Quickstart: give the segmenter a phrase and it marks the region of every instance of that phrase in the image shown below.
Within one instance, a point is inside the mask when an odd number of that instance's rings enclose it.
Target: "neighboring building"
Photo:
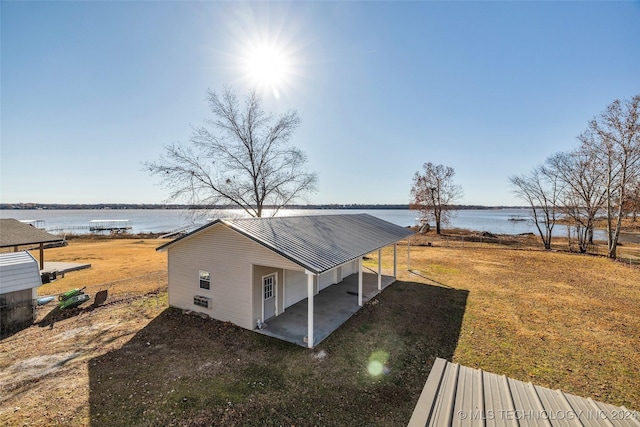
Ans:
[[[39,245],[40,265],[40,270],[44,269],[44,244],[64,244],[64,238],[56,236],[27,223],[22,222],[17,219],[0,219],[0,250],[11,248],[14,252],[18,252],[21,246],[27,246],[27,249],[35,245]]]
[[[395,243],[414,234],[410,230],[366,214],[357,214],[216,220],[182,237],[161,246],[156,250],[168,252],[169,304],[174,307],[200,312],[218,320],[227,321],[253,331],[266,322],[284,315],[289,308],[306,300],[304,319],[291,319],[299,325],[303,321],[306,335],[292,338],[278,336],[300,344],[305,338],[306,346],[312,347],[333,330],[334,326],[315,325],[314,298],[318,301],[317,312],[321,309],[319,296],[330,295],[330,291],[317,295],[322,291],[349,279],[356,285],[351,292],[340,292],[331,303],[338,307],[342,297],[349,298],[354,308],[347,307],[345,320],[362,305],[365,298],[363,287],[362,257],[390,245],[394,245],[394,277],[385,276],[384,281],[379,265],[377,274],[367,274],[377,280],[377,292],[395,279],[397,266]]]
[[[42,283],[37,260],[28,252],[22,252],[4,253],[0,254],[0,334],[13,330],[32,323],[34,318],[37,294],[37,289]]]
[[[559,390],[553,390],[499,375],[463,366],[438,358],[435,361],[409,423],[408,427],[443,427],[464,426],[495,427],[502,426],[525,427],[529,426],[550,427],[640,427],[640,413],[566,393]]]

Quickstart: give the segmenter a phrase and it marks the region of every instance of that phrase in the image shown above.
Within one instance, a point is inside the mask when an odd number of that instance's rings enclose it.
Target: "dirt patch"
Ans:
[[[0,383],[10,384],[7,388],[9,392],[14,388],[25,382],[41,378],[47,375],[54,373],[60,369],[66,364],[82,354],[74,351],[73,353],[61,353],[41,356],[37,356],[24,360],[19,361],[14,364],[3,369],[2,373],[0,373]]]
[[[161,425],[406,425],[435,357],[451,358],[455,349],[465,306],[466,292],[405,282],[387,289],[313,351],[248,331],[230,324],[157,306],[153,297],[101,308],[55,323],[53,329],[34,326],[2,341],[3,358],[0,362],[4,400],[0,403],[0,416],[11,424],[120,426]],[[372,360],[381,362],[382,369],[372,374],[368,369]],[[419,307],[428,303],[433,316],[423,316]],[[31,373],[20,378],[14,375],[21,368]]]

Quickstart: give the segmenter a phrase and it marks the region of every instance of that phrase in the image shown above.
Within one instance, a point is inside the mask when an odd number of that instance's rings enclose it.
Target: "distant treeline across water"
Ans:
[[[88,209],[92,210],[101,209],[148,209],[155,210],[159,209],[196,210],[222,210],[226,209],[235,210],[238,208],[232,206],[216,205],[198,205],[176,204],[123,204],[119,203],[79,204],[54,204],[32,203],[0,203],[0,210],[26,209],[27,210],[75,210]],[[306,210],[325,209],[358,209],[362,210],[375,209],[409,209],[409,204],[308,204],[306,205],[289,205],[286,209],[302,209]],[[492,206],[470,205],[455,205],[453,209],[460,210],[466,210],[470,209],[479,210],[512,209],[521,209],[526,208],[521,206]],[[273,209],[274,206],[265,205],[265,209]]]
[[[130,209],[43,209],[0,209],[0,218],[13,218],[25,221],[36,221],[48,231],[61,234],[68,233],[80,234],[89,232],[88,228],[83,230],[78,230],[78,226],[86,226],[92,221],[99,221],[129,220],[130,233],[165,233],[194,228],[216,218],[226,218],[247,216],[241,209],[217,209],[204,211],[180,209]],[[451,221],[445,228],[459,228],[497,234],[508,234],[537,233],[533,223],[527,219],[530,210],[523,208],[468,208],[454,211]],[[420,214],[406,207],[400,208],[385,207],[381,208],[332,208],[327,206],[320,208],[292,208],[282,209],[278,212],[278,216],[344,214],[367,213],[404,227],[416,225]],[[554,230],[557,236],[562,237],[567,236],[567,227],[558,224]],[[604,238],[604,233],[597,231],[596,239]],[[265,215],[271,214],[267,209]]]

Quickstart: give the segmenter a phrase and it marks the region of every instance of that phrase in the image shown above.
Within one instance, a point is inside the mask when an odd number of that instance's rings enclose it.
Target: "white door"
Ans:
[[[275,289],[276,285],[275,274],[263,277],[263,317],[264,315],[263,322],[275,315],[275,305],[276,301],[275,294]]]

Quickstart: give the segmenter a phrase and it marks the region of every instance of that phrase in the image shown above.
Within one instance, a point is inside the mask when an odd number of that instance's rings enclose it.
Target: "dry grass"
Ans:
[[[33,326],[0,342],[0,418],[11,425],[393,425],[406,425],[434,358],[443,357],[467,365],[636,410],[640,408],[640,270],[599,257],[516,248],[486,243],[453,244],[428,236],[433,246],[411,246],[411,272],[406,271],[406,246],[398,246],[399,280],[312,351],[228,325],[166,309],[166,295],[103,307],[53,324],[53,328]],[[157,240],[78,241],[63,248],[46,251],[47,260],[92,262],[92,269],[73,273],[49,286],[48,293],[75,287],[121,281],[124,292],[143,292],[146,285],[125,279],[166,270],[165,254],[156,253]],[[372,378],[366,371],[367,362],[376,355],[384,356],[390,369],[387,375]],[[390,272],[393,267],[392,247],[383,250],[383,271]],[[365,264],[376,271],[376,253]]]
[[[435,247],[411,248],[412,273],[403,272],[399,278],[469,290],[469,294],[460,339],[454,355],[456,362],[577,394],[589,396],[609,403],[640,408],[640,351],[640,269],[609,260],[602,257],[536,250],[509,249],[498,245],[467,243],[462,247],[440,247],[444,243],[432,238]],[[392,261],[392,254],[388,249],[383,257]]]
[[[166,284],[166,253],[159,253],[154,250],[166,241],[155,239],[95,239],[88,237],[72,239],[66,247],[54,248],[45,250],[45,261],[51,261],[85,263],[91,264],[91,268],[69,273],[64,278],[43,286],[38,290],[39,295],[51,295],[60,293],[70,289],[87,287],[86,292],[92,293],[102,289],[108,289],[111,295],[128,293],[134,290],[139,293],[149,292],[157,289],[159,280]],[[34,250],[33,255],[38,257],[38,252]]]

